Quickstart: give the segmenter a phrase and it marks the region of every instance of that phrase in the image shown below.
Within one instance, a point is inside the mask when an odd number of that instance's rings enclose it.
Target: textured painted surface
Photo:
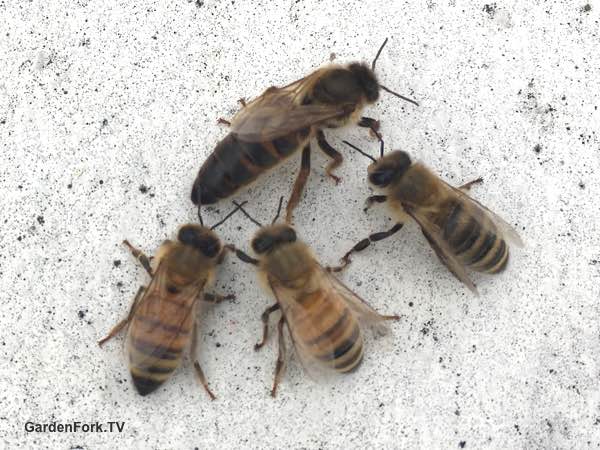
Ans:
[[[0,436],[4,447],[99,448],[241,448],[595,448],[600,445],[599,330],[600,264],[599,200],[600,124],[599,2],[552,2],[394,2],[348,1],[342,11],[331,2],[304,1],[90,2],[0,0],[0,144],[1,148],[0,357]],[[383,83],[420,101],[419,109],[386,94],[367,114],[380,118],[387,146],[408,151],[455,185],[482,175],[486,180],[472,194],[517,226],[528,246],[513,252],[508,270],[499,277],[474,275],[482,296],[475,298],[444,270],[415,225],[358,255],[343,279],[381,311],[403,314],[390,340],[368,340],[361,370],[345,378],[322,384],[312,382],[293,358],[276,400],[268,396],[276,354],[275,339],[258,354],[251,349],[260,336],[260,313],[271,301],[258,288],[251,270],[230,258],[219,273],[218,291],[237,293],[237,301],[210,309],[203,315],[200,360],[218,400],[210,403],[187,363],[161,390],[143,399],[132,388],[120,337],[100,350],[95,341],[125,314],[139,285],[148,279],[119,243],[126,237],[150,253],[183,222],[196,220],[188,192],[199,166],[226,130],[216,125],[217,116],[232,117],[240,97],[252,98],[270,85],[288,83],[335,57],[337,61],[370,60],[386,35],[391,39],[377,66]],[[368,216],[360,211],[365,197],[372,194],[365,181],[367,159],[343,148],[342,137],[376,153],[376,143],[360,128],[328,133],[331,143],[346,155],[337,188],[324,174],[325,159],[316,151],[305,197],[296,213],[297,229],[329,265],[356,241],[391,224],[384,207],[375,207]],[[300,155],[239,196],[262,221],[272,216],[278,197],[289,193]],[[123,433],[24,433],[27,422],[126,421]],[[254,226],[240,215],[219,229],[223,238],[246,248]],[[224,203],[204,216],[215,222],[231,205]]]

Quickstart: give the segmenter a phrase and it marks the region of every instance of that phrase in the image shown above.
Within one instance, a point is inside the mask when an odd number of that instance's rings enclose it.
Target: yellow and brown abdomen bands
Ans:
[[[320,291],[308,295],[299,300],[304,310],[305,314],[303,318],[299,319],[296,325],[296,339],[303,340],[299,344],[318,360],[337,371],[345,373],[353,370],[362,362],[363,352],[363,341],[360,327],[353,314],[343,300],[334,293]]]
[[[132,332],[129,339],[129,350],[130,370],[135,387],[141,395],[147,395],[155,390],[166,381],[180,364],[183,352],[186,348],[190,338],[192,322],[186,318],[183,324],[178,323],[172,318],[157,319],[138,315],[134,318],[135,326],[131,328]]]
[[[509,253],[505,240],[499,234],[497,228],[491,220],[479,211],[464,207],[464,203],[456,202],[451,209],[443,225],[443,236],[456,256],[463,264],[476,271],[490,273],[498,273],[504,270],[508,261]]]
[[[200,200],[202,204],[211,204],[230,196],[243,186],[248,184],[305,145],[307,139],[310,133],[310,129],[304,129],[290,135],[281,137],[267,142],[248,142],[240,140],[234,133],[230,133],[221,141],[217,145],[214,151],[207,159],[199,171],[192,190],[191,198],[195,205]]]

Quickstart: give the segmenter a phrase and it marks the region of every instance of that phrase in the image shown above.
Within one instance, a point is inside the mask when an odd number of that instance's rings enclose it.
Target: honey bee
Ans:
[[[323,129],[342,127],[351,124],[369,128],[378,136],[378,121],[360,115],[364,107],[377,101],[381,89],[417,105],[415,101],[394,92],[379,83],[374,72],[377,59],[386,43],[386,38],[370,67],[363,63],[352,63],[348,65],[328,65],[284,87],[270,87],[260,96],[247,104],[241,99],[242,107],[231,122],[222,119],[218,120],[231,126],[231,132],[219,143],[200,169],[192,189],[191,198],[194,204],[212,204],[233,194],[242,187],[247,185],[297,151],[302,148],[301,166],[286,208],[286,221],[290,223],[293,210],[298,204],[310,171],[310,140],[315,137],[320,148],[331,160],[325,171],[337,184],[340,180],[332,171],[344,161],[342,155],[327,142]]]
[[[97,343],[101,346],[126,327],[130,371],[135,388],[143,396],[153,392],[167,380],[180,364],[185,350],[189,347],[196,373],[211,399],[216,398],[209,388],[199,363],[196,359],[197,333],[196,321],[200,300],[213,303],[234,299],[235,295],[206,294],[205,289],[213,283],[217,265],[222,262],[228,247],[223,245],[213,230],[236,212],[237,208],[210,229],[202,225],[186,224],[179,228],[176,241],[167,240],[162,243],[152,261],[140,250],[132,246],[127,240],[123,242],[151,277],[150,285],[139,288],[127,317],[116,325],[107,336]]]
[[[406,152],[397,150],[384,155],[381,144],[381,157],[377,160],[348,142],[344,142],[373,161],[368,168],[368,177],[371,184],[386,194],[368,197],[365,211],[374,203],[387,203],[398,222],[389,230],[372,234],[355,245],[342,259],[343,264],[332,270],[340,271],[350,263],[350,255],[354,252],[363,250],[372,242],[379,241],[392,235],[401,229],[407,218],[411,218],[416,221],[431,246],[444,265],[473,292],[477,294],[476,286],[467,274],[466,269],[491,274],[502,272],[506,268],[509,257],[509,249],[507,239],[519,247],[523,247],[523,242],[511,225],[477,201],[465,193],[472,185],[483,182],[481,177],[458,188],[452,187],[419,162],[413,163]]]
[[[395,315],[380,315],[361,298],[346,286],[329,271],[320,265],[310,248],[297,238],[296,231],[288,224],[274,224],[263,226],[253,218],[240,206],[241,211],[260,227],[250,244],[259,259],[252,258],[240,250],[232,248],[241,260],[256,266],[260,280],[267,291],[275,297],[276,302],[262,313],[263,335],[261,342],[254,346],[257,351],[267,342],[269,315],[278,310],[282,311],[278,325],[278,355],[271,395],[275,396],[284,370],[286,351],[283,330],[286,325],[290,333],[294,347],[305,368],[319,368],[341,373],[348,373],[356,369],[363,361],[363,338],[359,320],[381,327],[383,321],[400,319]]]

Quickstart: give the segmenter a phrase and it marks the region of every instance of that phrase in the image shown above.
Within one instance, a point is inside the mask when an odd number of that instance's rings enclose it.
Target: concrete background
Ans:
[[[599,2],[463,2],[459,0],[388,2],[253,1],[96,2],[1,0],[0,5],[0,124],[1,164],[0,341],[0,434],[4,448],[362,448],[596,448],[600,445],[599,330],[600,259],[599,206],[600,113]],[[181,224],[196,218],[188,193],[199,166],[227,131],[215,123],[217,117],[234,115],[239,97],[251,98],[270,85],[287,84],[335,57],[337,62],[371,60],[385,36],[391,39],[378,64],[378,74],[385,85],[419,100],[419,109],[386,94],[367,114],[380,118],[387,144],[410,152],[455,185],[482,175],[486,182],[472,194],[518,227],[528,247],[513,252],[508,270],[498,277],[473,275],[482,295],[476,299],[442,268],[415,225],[408,226],[395,238],[365,251],[342,278],[381,311],[403,314],[389,341],[368,339],[364,366],[351,376],[323,384],[312,382],[293,357],[276,400],[268,396],[276,355],[275,340],[258,354],[251,349],[260,335],[259,313],[272,301],[256,286],[253,272],[231,258],[220,271],[219,291],[237,293],[238,301],[213,308],[203,316],[200,359],[218,401],[210,402],[187,365],[151,397],[140,398],[131,384],[120,337],[101,349],[95,343],[126,313],[136,289],[148,279],[119,242],[126,237],[150,253]],[[375,153],[377,145],[362,129],[328,132],[330,141],[346,155],[338,188],[324,174],[325,158],[316,151],[306,194],[296,213],[297,228],[326,264],[332,264],[358,239],[391,223],[384,207],[376,207],[368,217],[360,211],[368,190],[365,158],[342,147],[344,137]],[[278,197],[289,193],[300,155],[236,198],[250,200],[249,208],[261,220],[272,217]],[[25,422],[75,421],[126,421],[123,433],[24,433]],[[246,248],[255,226],[239,215],[219,230],[222,238]],[[224,203],[204,215],[211,224],[231,205]]]

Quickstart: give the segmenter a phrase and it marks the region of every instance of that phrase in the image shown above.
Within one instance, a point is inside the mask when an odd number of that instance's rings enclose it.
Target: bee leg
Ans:
[[[282,316],[278,323],[278,358],[276,364],[274,380],[273,385],[271,392],[271,396],[274,397],[276,396],[276,391],[279,384],[285,368],[286,354],[286,350],[283,332],[283,327],[285,323],[285,318]]]
[[[215,400],[215,396],[208,387],[208,383],[199,363],[196,358],[197,338],[197,327],[195,323],[192,332],[192,340],[190,348],[190,358],[193,360],[194,368],[199,379],[211,400]]]
[[[221,125],[231,126],[231,122],[230,121],[220,117],[220,118],[217,119],[217,124],[223,124]]]
[[[387,201],[387,196],[383,195],[374,195],[367,198],[365,203],[365,207],[363,209],[364,212],[367,212],[371,207],[374,203],[383,203]]]
[[[380,128],[380,121],[377,120],[372,118],[362,116],[358,124],[359,127],[369,128],[373,133],[378,133]]]
[[[235,294],[223,295],[212,293],[214,294],[208,293],[204,293],[203,300],[206,302],[216,304],[223,302],[221,301],[229,300],[233,300],[236,298]]]
[[[320,148],[326,155],[333,159],[326,167],[326,172],[328,176],[332,178],[337,185],[342,180],[331,172],[338,166],[340,166],[343,161],[343,156],[329,144],[326,140],[324,132],[322,130],[318,130],[317,135],[317,141]]]
[[[293,211],[298,204],[306,183],[310,170],[310,155],[311,147],[310,149],[310,143],[303,148],[301,160],[301,166],[294,184],[293,189],[286,207],[286,222],[291,224],[292,215]]]
[[[122,330],[131,320],[134,314],[137,305],[144,292],[145,288],[146,287],[142,286],[138,290],[133,302],[127,317],[115,325],[108,335],[102,339],[97,342],[100,347],[106,342],[112,338]]]
[[[244,109],[247,105],[245,98],[240,98],[238,101],[238,102]]]
[[[268,336],[268,327],[270,314],[280,309],[279,303],[275,303],[275,304],[266,309],[261,315],[261,319],[263,323],[263,334],[262,341],[254,346],[255,351],[257,351],[264,346],[267,340]]]
[[[228,250],[231,251],[235,252],[236,255],[242,262],[247,263],[254,265],[258,265],[259,261],[256,259],[251,257],[241,250],[237,249],[235,246],[231,245],[227,245]]]
[[[342,264],[338,266],[332,267],[327,267],[327,271],[332,272],[339,272],[346,268],[351,262],[350,256],[355,252],[361,251],[368,247],[372,242],[380,241],[394,234],[398,231],[403,227],[403,223],[396,223],[390,230],[382,232],[373,233],[369,237],[364,239],[360,241],[349,251],[341,258]]]
[[[384,149],[384,142],[381,133],[379,132],[380,126],[380,122],[374,119],[366,117],[362,117],[358,124],[358,126],[371,129],[370,130],[371,135],[375,137],[379,140],[380,144],[380,153],[383,157]]]
[[[476,179],[464,184],[458,188],[461,190],[470,190],[471,187],[476,184],[480,184],[483,183],[483,179],[484,178],[480,177]]]
[[[128,240],[123,240],[123,244],[127,246],[131,252],[133,256],[137,259],[150,276],[153,277],[153,272],[150,263],[150,259],[140,250],[136,248],[131,244],[130,244]]]

